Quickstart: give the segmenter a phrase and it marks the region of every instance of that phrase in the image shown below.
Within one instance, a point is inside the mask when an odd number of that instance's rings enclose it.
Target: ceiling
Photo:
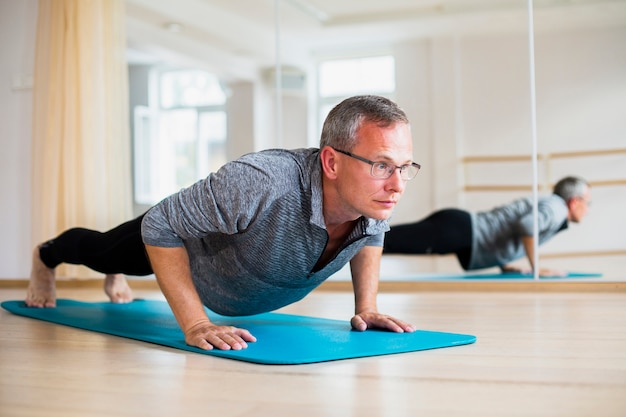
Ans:
[[[528,0],[368,0],[126,0],[128,57],[130,63],[168,63],[172,65],[190,65],[204,67],[229,79],[250,79],[258,76],[260,69],[271,67],[278,61],[285,65],[302,66],[312,57],[386,47],[394,43],[432,37],[495,33],[528,32]],[[533,18],[536,32],[626,25],[626,0],[535,0]]]

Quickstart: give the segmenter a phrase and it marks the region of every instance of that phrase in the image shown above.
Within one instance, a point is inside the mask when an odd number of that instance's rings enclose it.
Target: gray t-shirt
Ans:
[[[249,154],[225,165],[217,172],[164,200],[148,211],[142,222],[143,243],[163,247],[186,247],[189,255],[193,281],[203,303],[217,313],[227,315],[250,315],[274,310],[299,300],[340,269],[365,246],[382,246],[384,233],[388,228],[387,221],[360,218],[356,227],[329,262],[318,270],[314,269],[325,248],[328,238],[322,211],[322,175],[318,149],[300,149],[296,150],[270,150]]]
[[[506,205],[488,211],[472,214],[472,230],[473,234],[472,253],[468,269],[479,269],[505,265],[514,260],[524,257],[526,253],[521,238],[533,235],[533,211],[531,198],[524,198],[512,202]],[[566,202],[559,195],[553,194],[549,196],[540,197],[538,201],[538,228],[539,244],[543,243],[568,226],[567,219],[568,210]]]

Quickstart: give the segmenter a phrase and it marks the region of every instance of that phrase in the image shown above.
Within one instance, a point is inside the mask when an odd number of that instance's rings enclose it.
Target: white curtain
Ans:
[[[34,76],[32,157],[33,165],[33,244],[40,243],[71,227],[85,227],[103,231],[129,219],[132,214],[128,96],[128,76],[125,55],[125,13],[123,0],[40,0],[38,22]],[[83,267],[66,267],[58,271],[58,275],[76,278],[89,278],[97,275]]]

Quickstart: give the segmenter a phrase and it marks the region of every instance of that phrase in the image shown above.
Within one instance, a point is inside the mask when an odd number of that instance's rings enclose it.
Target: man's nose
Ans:
[[[388,187],[394,191],[400,193],[401,193],[405,190],[407,180],[402,178],[402,175],[400,167],[397,167],[394,172],[391,176],[387,181]]]

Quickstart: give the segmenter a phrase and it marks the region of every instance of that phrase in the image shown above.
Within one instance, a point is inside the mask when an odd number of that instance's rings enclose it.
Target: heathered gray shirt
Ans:
[[[189,255],[193,281],[203,303],[212,310],[222,315],[250,315],[274,310],[299,300],[340,269],[365,246],[382,246],[384,233],[388,228],[387,221],[361,218],[356,227],[331,260],[319,270],[313,270],[325,248],[328,238],[322,211],[322,175],[318,149],[300,149],[296,150],[269,150],[246,155],[191,186],[167,198],[149,210],[143,220],[142,231],[144,243],[162,247],[186,247]]]
[[[472,214],[472,230],[473,234],[472,253],[468,269],[479,269],[505,265],[514,260],[524,257],[526,253],[521,238],[533,235],[533,211],[531,198],[523,198],[489,211]],[[540,197],[538,201],[538,228],[539,244],[543,243],[568,226],[567,221],[568,208],[566,203],[559,195],[553,194],[549,196]]]

